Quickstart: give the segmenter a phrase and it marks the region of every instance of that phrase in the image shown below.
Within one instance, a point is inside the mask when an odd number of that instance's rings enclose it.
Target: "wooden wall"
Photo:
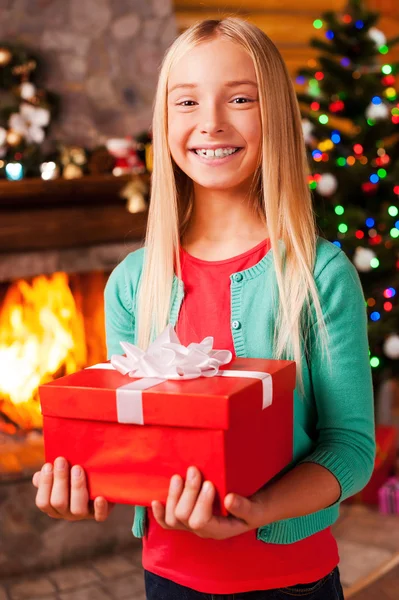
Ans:
[[[329,10],[338,11],[343,10],[347,3],[346,0],[304,0],[300,3],[296,0],[174,0],[177,19],[179,30],[182,31],[193,23],[204,18],[218,18],[232,14],[241,15],[256,24],[267,33],[279,49],[293,77],[296,73],[297,69],[304,66],[319,53],[309,46],[309,38],[316,37],[325,40],[325,30],[316,30],[313,26],[314,19],[319,18],[322,12]],[[366,5],[371,9],[381,13],[381,17],[376,26],[386,33],[387,38],[399,35],[399,0],[367,0]],[[391,60],[399,60],[399,43],[390,55]]]

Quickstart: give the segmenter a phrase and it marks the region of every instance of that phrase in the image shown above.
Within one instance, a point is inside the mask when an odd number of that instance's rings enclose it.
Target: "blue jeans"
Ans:
[[[145,570],[145,580],[146,596],[147,600],[293,600],[300,597],[304,600],[344,600],[339,571],[337,567],[326,576],[314,582],[305,584],[298,584],[288,587],[263,591],[256,591],[223,595],[215,594],[205,594],[177,584],[167,579],[154,574]]]

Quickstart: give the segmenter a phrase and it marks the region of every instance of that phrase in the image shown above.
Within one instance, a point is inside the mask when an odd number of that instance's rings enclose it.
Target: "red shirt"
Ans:
[[[256,530],[225,540],[203,539],[190,532],[164,529],[158,525],[149,508],[147,533],[143,539],[143,566],[146,570],[203,593],[210,594],[232,594],[257,590],[265,590],[312,582],[328,574],[339,562],[337,544],[329,528],[295,543],[286,545],[270,544],[256,539]],[[179,315],[176,331],[182,343],[199,342],[205,337],[213,335],[215,349],[229,349],[235,355],[230,326],[230,275],[253,266],[261,260],[269,249],[269,240],[265,240],[252,249],[236,257],[219,261],[206,261],[193,257],[182,249],[182,277],[185,288],[185,295]]]

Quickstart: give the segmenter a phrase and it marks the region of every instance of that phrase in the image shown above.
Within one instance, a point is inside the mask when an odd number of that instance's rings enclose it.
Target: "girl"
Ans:
[[[230,517],[213,517],[214,486],[192,465],[184,478],[174,475],[166,505],[154,501],[149,510],[136,506],[134,534],[142,538],[147,600],[224,599],[280,600],[297,596],[317,600],[343,599],[339,575],[337,546],[330,528],[338,516],[340,502],[364,487],[372,472],[375,453],[372,380],[369,360],[365,303],[357,271],[342,250],[317,235],[307,177],[307,164],[298,103],[287,69],[276,47],[261,30],[237,18],[199,22],[179,37],[167,53],[160,74],[153,119],[154,165],[146,247],[131,253],[113,271],[105,289],[107,354],[120,353],[120,341],[126,340],[144,347],[171,322],[184,344],[214,335],[214,348],[230,349],[236,356],[295,359],[299,378],[295,392],[294,456],[291,466],[249,499],[230,493],[223,499]],[[34,478],[39,508],[56,518],[106,518],[110,508],[103,498],[97,498],[90,513],[83,469],[73,466],[70,482],[66,462],[60,457],[53,468],[49,463]]]

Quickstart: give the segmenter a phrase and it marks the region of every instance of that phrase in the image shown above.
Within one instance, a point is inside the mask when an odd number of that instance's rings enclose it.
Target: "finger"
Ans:
[[[62,457],[58,457],[54,462],[53,483],[50,499],[50,504],[57,513],[65,517],[69,514],[69,501],[70,497],[69,490],[69,468],[66,459]]]
[[[247,523],[254,519],[257,506],[250,500],[244,497],[231,493],[226,496],[224,500],[224,504],[226,509],[235,517],[240,519]]]
[[[180,525],[175,513],[176,507],[178,503],[184,488],[184,481],[180,475],[175,475],[171,478],[168,496],[166,503],[165,512],[165,523],[168,527],[175,528]]]
[[[71,468],[71,488],[70,511],[73,516],[84,518],[88,518],[90,514],[89,507],[89,497],[84,470],[80,466],[76,465]]]
[[[203,484],[195,506],[189,518],[188,523],[189,527],[194,530],[199,530],[204,528],[212,518],[213,514],[213,504],[215,496],[215,489],[213,485],[210,481],[205,481]]]
[[[153,501],[151,504],[153,515],[158,524],[165,529],[169,529],[165,521],[165,508],[161,502],[157,501]]]
[[[195,467],[190,467],[187,472],[187,477],[184,489],[182,495],[181,495],[175,510],[175,517],[186,525],[188,525],[188,520],[193,510],[200,492],[202,483],[202,479],[200,471]]]
[[[35,487],[37,488],[39,487],[40,479],[40,470],[39,472],[35,472],[32,478],[32,482]]]
[[[94,517],[97,522],[102,522],[106,520],[109,514],[110,510],[109,505],[105,498],[101,497],[97,497],[94,501]]]
[[[53,465],[50,463],[46,463],[42,468],[40,475],[40,481],[38,489],[36,496],[36,506],[43,512],[53,517],[57,515],[56,511],[51,507],[50,500],[51,493],[53,482]]]

